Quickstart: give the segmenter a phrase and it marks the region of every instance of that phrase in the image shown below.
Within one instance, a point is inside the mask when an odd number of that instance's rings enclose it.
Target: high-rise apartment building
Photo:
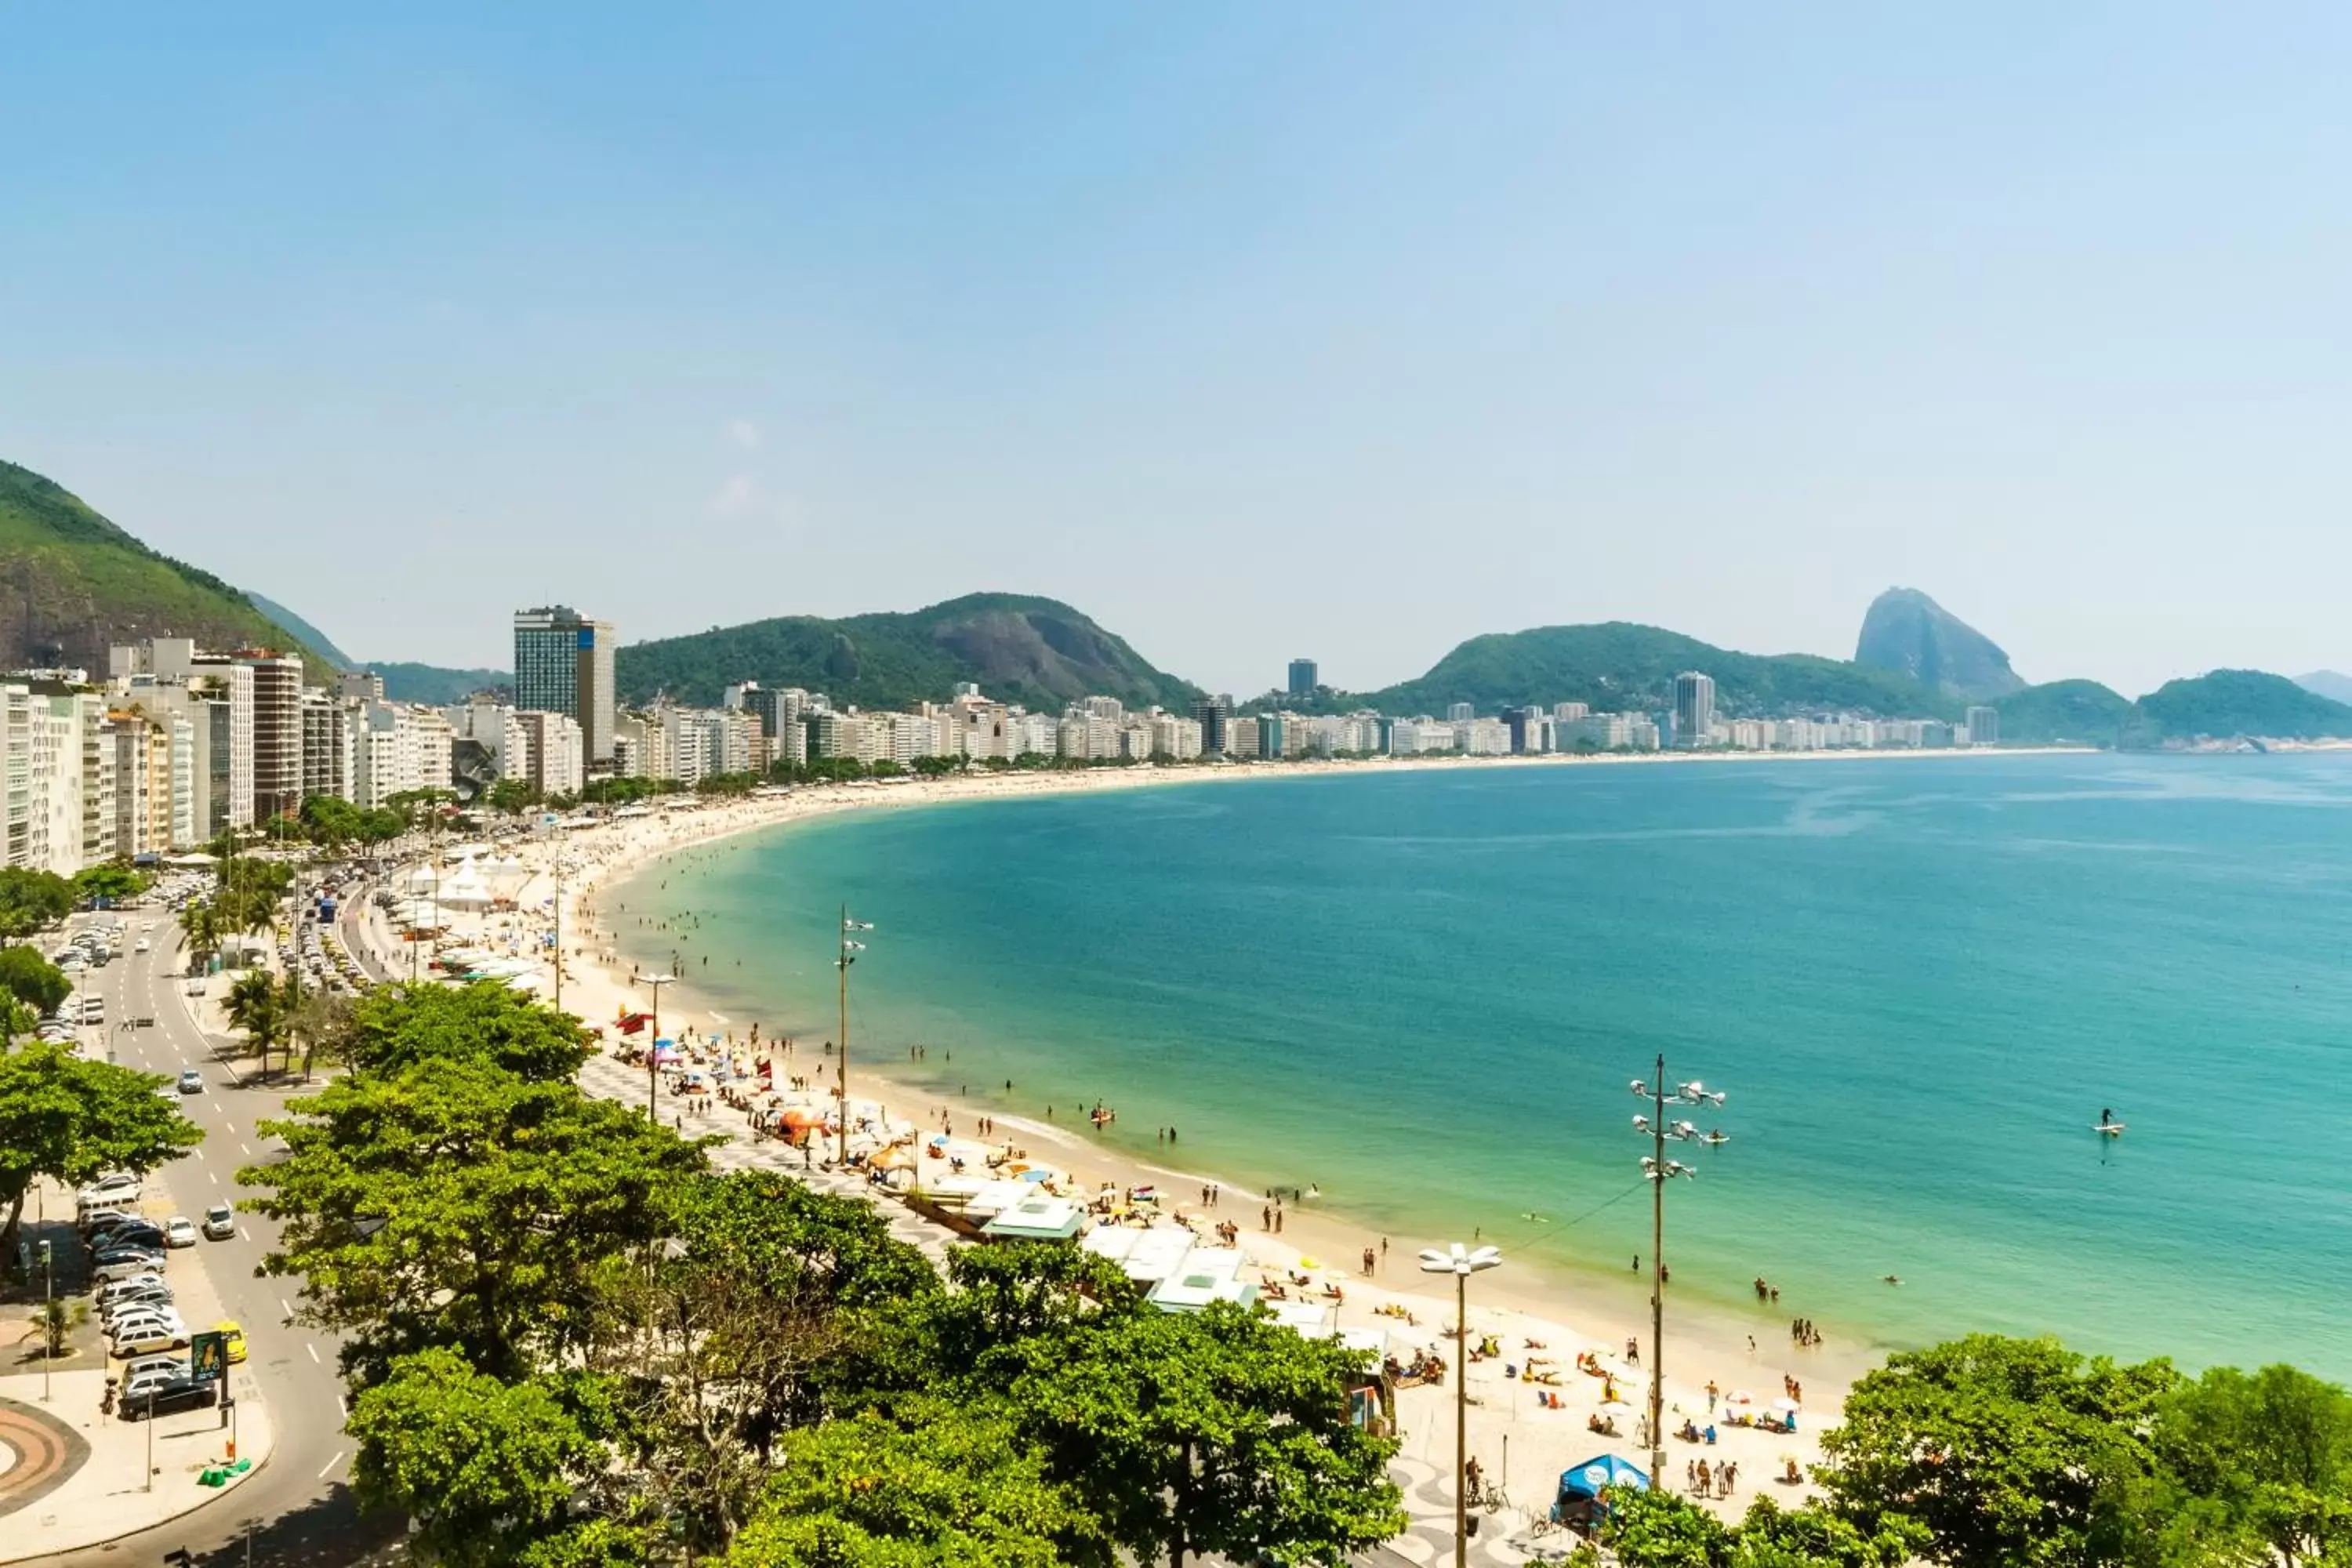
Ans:
[[[609,763],[613,758],[615,705],[614,680],[614,628],[612,624],[589,618],[568,607],[557,605],[519,611],[513,616],[516,708],[570,715],[579,724],[591,763]]]
[[[1966,710],[1966,732],[1969,745],[1993,745],[1999,742],[2000,735],[1999,710],[1990,705],[1972,705]]]
[[[1711,677],[1697,671],[1686,671],[1675,676],[1674,689],[1674,725],[1675,748],[1684,750],[1704,748],[1710,744],[1715,719],[1716,688]]]
[[[1192,718],[1201,729],[1202,755],[1225,755],[1229,750],[1228,729],[1231,719],[1231,703],[1229,698],[1203,696],[1193,702]]]
[[[1289,662],[1287,672],[1287,693],[1293,697],[1305,697],[1313,695],[1319,684],[1319,674],[1317,661],[1311,658],[1295,658]]]
[[[1465,701],[1450,703],[1447,716],[1449,723],[1458,724],[1470,723],[1476,716],[1475,704]]]
[[[303,788],[303,662],[299,656],[245,649],[236,656],[238,666],[252,670],[253,819],[260,822],[299,808]]]

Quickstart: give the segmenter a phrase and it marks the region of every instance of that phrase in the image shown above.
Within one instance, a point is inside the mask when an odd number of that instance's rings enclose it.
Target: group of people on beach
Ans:
[[[1799,1318],[1792,1321],[1790,1327],[1791,1337],[1795,1343],[1803,1348],[1813,1348],[1822,1344],[1822,1337],[1810,1318]],[[1777,1290],[1773,1298],[1777,1300]]]
[[[1686,1463],[1685,1488],[1692,1495],[1702,1498],[1727,1499],[1733,1495],[1737,1484],[1738,1466],[1736,1461],[1724,1460],[1711,1469],[1707,1461],[1702,1458]]]

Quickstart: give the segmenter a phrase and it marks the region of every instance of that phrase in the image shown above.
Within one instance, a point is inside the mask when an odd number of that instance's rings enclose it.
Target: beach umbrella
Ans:
[[[1020,1172],[1017,1179],[1031,1183],[1043,1183],[1052,1180],[1053,1173],[1045,1169],[1032,1168]]]
[[[1773,1400],[1770,1408],[1784,1414],[1792,1415],[1800,1413],[1802,1406],[1796,1401],[1786,1396]]]

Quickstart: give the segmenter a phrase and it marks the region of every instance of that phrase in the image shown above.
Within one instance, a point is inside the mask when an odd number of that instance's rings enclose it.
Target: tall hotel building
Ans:
[[[1675,676],[1674,686],[1675,745],[1678,749],[1704,748],[1711,744],[1716,706],[1716,685],[1710,677],[1703,673],[1689,670]]]
[[[579,724],[587,761],[592,764],[610,762],[614,755],[615,703],[614,679],[614,629],[613,624],[591,619],[566,606],[547,606],[516,612],[514,621],[515,706],[520,710],[552,712],[572,716]]]

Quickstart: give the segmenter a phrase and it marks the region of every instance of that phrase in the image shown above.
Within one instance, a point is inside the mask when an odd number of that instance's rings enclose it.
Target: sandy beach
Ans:
[[[1409,760],[1008,774],[811,787],[725,803],[679,799],[636,816],[507,841],[526,872],[510,910],[457,918],[451,940],[541,961],[542,995],[554,996],[559,982],[543,958],[551,911],[562,907],[562,1004],[615,1043],[614,1020],[652,1005],[607,903],[616,887],[656,860],[745,832],[849,812],[1119,789],[1423,768],[1676,765],[1768,762],[1756,756]],[[987,1153],[1009,1145],[1067,1173],[1073,1195],[1157,1185],[1170,1223],[1234,1224],[1255,1277],[1317,1300],[1337,1284],[1339,1326],[1386,1330],[1391,1354],[1408,1363],[1417,1350],[1441,1355],[1456,1369],[1451,1282],[1417,1270],[1419,1249],[1474,1237],[1383,1237],[1307,1202],[1287,1201],[1268,1226],[1271,1195],[1240,1189],[1215,1174],[1103,1147],[1079,1128],[1000,1114],[988,1143],[974,1138],[973,1114],[889,1078],[888,1062],[908,1042],[880,1041],[851,1058],[851,1109],[896,1135],[955,1133],[945,1150],[977,1171]],[[1469,1342],[1494,1351],[1469,1366],[1470,1447],[1489,1477],[1505,1479],[1516,1506],[1540,1513],[1562,1468],[1608,1451],[1647,1464],[1634,1425],[1647,1403],[1647,1372],[1628,1360],[1629,1340],[1650,1349],[1645,1275],[1609,1290],[1542,1265],[1543,1242],[1495,1235],[1507,1247],[1506,1267],[1476,1276],[1470,1291]],[[1873,1347],[1848,1343],[1799,1347],[1779,1321],[1769,1338],[1746,1319],[1675,1306],[1668,1287],[1668,1484],[1683,1489],[1688,1464],[1735,1465],[1735,1489],[1712,1505],[1736,1515],[1759,1489],[1788,1501],[1810,1489],[1787,1475],[1810,1465],[1851,1381],[1878,1359]],[[754,1020],[719,1014],[689,981],[664,984],[657,1003],[664,1035],[720,1042],[706,1054],[742,1063]],[[1397,1411],[1405,1456],[1450,1472],[1454,1387],[1407,1389]],[[782,1100],[821,1108],[834,1105],[835,1060],[819,1042],[803,1037],[784,1051],[762,1027],[779,1091],[796,1077],[807,1086]],[[1786,1435],[1727,1423],[1732,1395],[1759,1416],[1792,1394],[1797,1432]],[[1832,764],[1850,756],[1963,756],[1965,753],[1801,753],[1768,761]],[[1597,1435],[1587,1425],[1612,1392],[1618,1436]],[[748,1115],[719,1105],[718,1124],[749,1142]],[[1674,1439],[1685,1418],[1717,1434],[1714,1445]],[[874,1201],[898,1205],[877,1186]]]

